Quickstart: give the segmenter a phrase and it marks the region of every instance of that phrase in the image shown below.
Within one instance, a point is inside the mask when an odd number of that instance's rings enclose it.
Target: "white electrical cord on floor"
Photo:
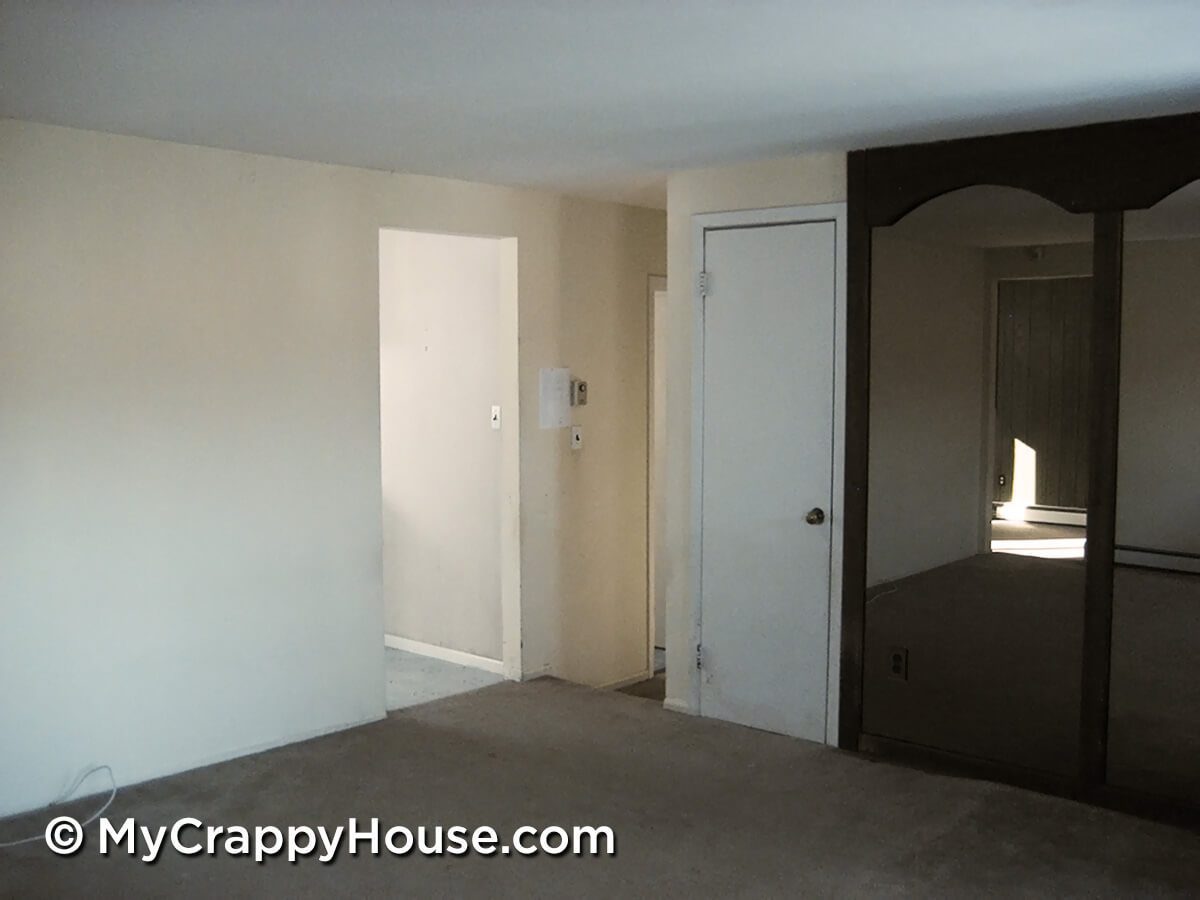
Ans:
[[[116,797],[117,788],[111,768],[107,765],[99,765],[85,772],[62,794],[48,805],[51,807],[69,800],[88,778],[96,772],[104,771],[108,773],[111,784],[111,791],[106,801],[96,812],[80,824],[81,829],[95,821],[106,812]],[[0,842],[0,848],[6,848],[45,840],[45,834],[38,835],[10,842]]]

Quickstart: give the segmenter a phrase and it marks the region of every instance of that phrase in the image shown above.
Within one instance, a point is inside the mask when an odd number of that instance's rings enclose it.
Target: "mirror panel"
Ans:
[[[1108,769],[1108,783],[1200,806],[1200,181],[1178,191],[1150,210],[1127,213],[1123,271],[1120,403]]]
[[[868,734],[1055,775],[1073,776],[1077,770],[1087,505],[1087,408],[1093,217],[1070,214],[1034,194],[1007,188],[975,187],[936,198],[872,237],[871,386],[867,598],[864,654],[863,729]]]

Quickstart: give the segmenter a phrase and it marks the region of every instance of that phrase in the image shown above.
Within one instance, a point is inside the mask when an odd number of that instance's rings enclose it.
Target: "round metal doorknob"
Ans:
[[[806,522],[811,525],[819,525],[823,523],[825,519],[825,514],[823,510],[819,508],[814,508],[806,514]]]

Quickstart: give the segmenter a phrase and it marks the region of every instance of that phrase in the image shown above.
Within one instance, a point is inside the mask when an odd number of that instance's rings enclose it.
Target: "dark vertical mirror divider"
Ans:
[[[1200,824],[1195,797],[1171,796],[1111,782],[1109,752],[1113,653],[1114,569],[1117,550],[1117,493],[1123,263],[1126,211],[1145,210],[1200,176],[1200,112],[1185,115],[855,151],[848,156],[848,312],[842,660],[840,746],[990,778],[1167,819]],[[895,224],[928,201],[962,189],[985,185],[1018,189],[1048,201],[1067,213],[1092,215],[1090,272],[1071,272],[1072,277],[1091,276],[1091,305],[1085,353],[1087,357],[1086,552],[1083,563],[1082,628],[1079,637],[1078,707],[1073,718],[1078,752],[1070,773],[1047,771],[871,732],[864,717],[864,686],[867,675],[869,560],[876,556],[869,546],[869,521],[874,520],[869,478],[876,467],[871,458],[872,342],[885,336],[872,333],[872,230]],[[894,663],[907,678],[906,649],[897,647]],[[1005,498],[997,488],[997,506]]]
[[[1097,213],[1094,220],[1093,311],[1091,323],[1089,501],[1085,593],[1082,692],[1080,720],[1080,779],[1083,785],[1099,785],[1105,781],[1109,706],[1113,605],[1113,581],[1116,519],[1116,500],[1123,239],[1123,211]]]
[[[867,217],[866,153],[858,150],[848,157],[847,333],[845,480],[843,520],[843,603],[839,722],[839,747],[849,750],[858,750],[862,721],[862,679],[865,618],[868,454],[869,450],[869,414],[871,227]]]

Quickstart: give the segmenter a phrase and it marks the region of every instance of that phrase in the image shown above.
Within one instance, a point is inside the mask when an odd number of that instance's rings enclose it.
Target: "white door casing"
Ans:
[[[666,362],[664,354],[655,350],[652,354],[651,379],[651,458],[650,501],[651,517],[650,524],[652,549],[663,544],[661,515],[655,515],[653,511],[663,509],[665,505],[663,478],[656,470],[661,464],[660,456],[666,444],[665,437]],[[665,647],[666,631],[666,590],[659,573],[651,568],[651,601],[654,624],[652,646]],[[667,331],[667,294],[665,289],[654,291],[652,298],[652,334],[657,342]]]
[[[840,462],[842,289],[840,233],[844,206],[697,217],[698,257],[708,283],[701,301],[701,349],[699,397],[699,570],[697,626],[700,664],[698,707],[700,714],[817,741],[834,742],[840,620],[833,598],[840,585]],[[805,515],[819,508],[825,521],[810,525]]]

